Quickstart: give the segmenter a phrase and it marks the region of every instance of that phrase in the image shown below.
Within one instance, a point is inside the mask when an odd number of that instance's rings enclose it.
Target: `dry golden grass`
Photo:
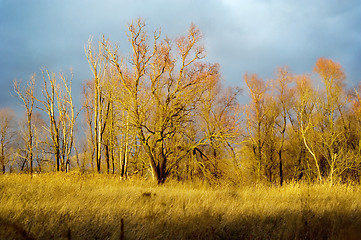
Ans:
[[[140,181],[128,181],[124,182],[113,176],[105,175],[43,174],[32,178],[28,175],[0,175],[0,239],[202,239],[361,239],[361,187],[340,185],[331,187],[327,185],[303,185],[291,184],[281,188],[258,186],[253,187],[229,186],[208,187],[194,184],[169,183],[162,186]]]

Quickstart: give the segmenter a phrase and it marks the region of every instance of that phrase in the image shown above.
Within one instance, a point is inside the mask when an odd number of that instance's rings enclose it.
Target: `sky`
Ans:
[[[7,107],[18,108],[20,100],[12,96],[14,79],[26,82],[34,72],[41,83],[41,71],[44,67],[53,72],[69,74],[71,68],[74,74],[73,83],[73,93],[76,102],[80,103],[82,83],[91,79],[91,71],[85,56],[84,47],[90,37],[96,42],[103,34],[114,43],[118,42],[122,52],[126,53],[130,50],[126,44],[126,28],[130,22],[140,17],[146,21],[148,32],[161,28],[163,36],[176,37],[186,34],[188,28],[192,22],[199,27],[204,36],[204,44],[207,51],[207,61],[219,63],[226,86],[244,86],[243,77],[244,73],[256,73],[261,77],[267,79],[274,77],[276,68],[284,66],[288,66],[292,72],[298,74],[311,72],[316,61],[320,57],[330,58],[342,65],[346,72],[348,85],[353,86],[361,81],[361,1],[355,0],[221,0],[94,0],[0,0],[0,108]]]

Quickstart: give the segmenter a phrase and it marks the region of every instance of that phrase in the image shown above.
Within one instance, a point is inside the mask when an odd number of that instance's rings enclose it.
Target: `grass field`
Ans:
[[[0,175],[0,239],[361,239],[361,187],[340,185],[331,187],[327,185],[305,185],[292,184],[282,187],[248,186],[222,186],[210,187],[200,184],[183,184],[173,182],[160,186],[148,182],[136,181],[121,181],[118,177],[107,175],[46,174],[33,176],[15,175]]]

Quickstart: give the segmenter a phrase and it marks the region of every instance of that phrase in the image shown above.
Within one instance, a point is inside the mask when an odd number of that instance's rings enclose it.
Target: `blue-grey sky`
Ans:
[[[91,78],[91,73],[84,52],[84,46],[92,35],[96,41],[103,34],[113,42],[124,43],[127,24],[140,17],[146,20],[149,31],[161,27],[164,36],[174,37],[184,34],[191,23],[195,23],[205,35],[204,41],[208,54],[207,61],[220,63],[224,79],[228,86],[243,85],[243,73],[256,73],[265,78],[272,78],[277,67],[288,65],[294,73],[311,72],[317,58],[322,57],[330,58],[340,63],[345,69],[350,85],[361,81],[361,0],[305,0],[301,1],[287,0],[197,0],[86,0],[0,0],[0,107],[15,107],[19,100],[10,96],[13,79],[28,80],[32,73],[39,73],[42,66],[54,72],[68,72],[71,67],[74,73],[73,91],[79,102],[81,91],[81,83]],[[120,47],[126,52],[126,45]]]

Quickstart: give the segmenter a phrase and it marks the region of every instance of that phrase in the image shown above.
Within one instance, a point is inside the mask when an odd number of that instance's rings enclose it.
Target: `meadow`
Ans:
[[[203,183],[188,183],[170,182],[160,185],[145,181],[133,180],[122,181],[115,175],[67,174],[53,173],[30,176],[25,174],[10,174],[0,175],[0,239],[361,239],[361,186],[355,185],[302,184],[290,183],[282,187],[258,185],[247,186],[241,185],[225,185],[209,186]]]

